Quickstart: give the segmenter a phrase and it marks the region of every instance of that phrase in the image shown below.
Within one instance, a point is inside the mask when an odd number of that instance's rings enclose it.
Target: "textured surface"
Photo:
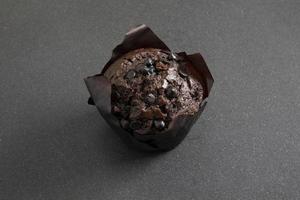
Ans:
[[[173,1],[169,0],[152,2],[139,0],[129,1],[33,1],[1,0],[0,5],[0,145],[0,200],[67,199],[226,199],[300,199],[300,65],[300,1],[235,1]],[[216,80],[206,110],[183,143],[171,152],[157,155],[146,155],[128,150],[114,134],[94,108],[86,104],[88,93],[82,79],[88,75],[97,73],[109,58],[113,47],[121,41],[128,28],[141,23],[147,24],[174,50],[185,50],[190,53],[200,50]]]

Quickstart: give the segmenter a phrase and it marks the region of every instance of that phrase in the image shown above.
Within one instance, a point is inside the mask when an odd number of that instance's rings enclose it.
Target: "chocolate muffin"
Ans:
[[[91,96],[87,102],[96,107],[105,120],[127,145],[140,150],[151,151],[167,151],[172,149],[182,142],[203,111],[206,106],[208,97],[214,80],[203,58],[200,53],[188,54],[184,52],[173,53],[163,41],[146,25],[142,24],[134,28],[127,32],[123,41],[113,49],[111,58],[104,66],[99,74],[88,77],[84,79],[88,90]]]
[[[168,127],[174,117],[180,115],[192,115],[198,112],[201,103],[203,99],[203,87],[186,65],[190,64],[177,54],[164,50],[152,48],[141,48],[129,52],[118,59],[108,68],[104,74],[110,81],[112,86],[111,91],[111,111],[118,119],[121,127],[127,131],[142,134],[156,134],[163,133]]]

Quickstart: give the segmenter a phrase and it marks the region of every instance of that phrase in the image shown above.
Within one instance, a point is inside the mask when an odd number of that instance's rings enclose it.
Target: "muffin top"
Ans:
[[[194,77],[192,72],[186,67],[187,63],[181,56],[164,50],[149,48],[133,50],[124,55],[117,60],[106,70],[104,74],[110,81],[112,85],[111,92],[111,112],[119,119],[121,127],[127,131],[142,134],[153,134],[161,132],[167,129],[174,117],[180,115],[192,115],[198,112],[201,103],[203,99],[203,88],[200,82]]]

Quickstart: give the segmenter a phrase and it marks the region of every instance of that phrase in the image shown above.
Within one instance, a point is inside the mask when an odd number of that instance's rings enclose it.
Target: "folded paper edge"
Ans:
[[[101,112],[102,115],[106,115],[110,113],[110,107],[111,103],[110,102],[111,84],[109,80],[105,77],[101,75],[94,75],[96,76],[91,76],[84,79],[85,83],[93,101],[93,102],[98,108]]]
[[[207,97],[208,97],[214,82],[214,80],[210,71],[203,57],[200,53],[195,53],[193,54],[187,55],[187,58],[192,62],[193,66],[197,68],[200,72],[200,74],[205,81],[206,86],[207,90],[206,98]]]

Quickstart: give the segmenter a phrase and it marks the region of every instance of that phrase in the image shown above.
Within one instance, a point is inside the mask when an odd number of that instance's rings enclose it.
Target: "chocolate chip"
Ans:
[[[142,127],[142,123],[139,121],[131,121],[129,127],[134,130],[140,129]]]
[[[147,95],[145,99],[146,103],[151,104],[153,104],[155,102],[156,98],[152,93],[151,93]]]
[[[156,70],[154,66],[152,65],[147,66],[145,65],[140,65],[136,68],[138,71],[138,72],[145,76],[147,75],[151,75],[156,73]]]
[[[139,71],[144,75],[151,75],[156,73],[156,69],[154,65],[154,61],[150,58],[145,62],[144,66],[138,66]]]
[[[156,74],[155,68],[152,68],[148,69],[148,75],[152,75]]]
[[[170,99],[175,98],[177,96],[175,88],[171,87],[173,86],[168,86],[165,91],[166,96]]]
[[[145,67],[141,70],[140,71],[144,76],[149,75],[147,68],[148,67]]]
[[[154,120],[154,127],[159,130],[163,130],[165,127],[165,122],[162,120]]]
[[[152,66],[148,66],[145,68],[148,74],[146,75],[151,75],[156,74],[156,70],[155,66],[151,65]]]
[[[154,65],[154,61],[150,58],[145,62],[147,63],[145,63],[147,67],[155,66]]]
[[[135,70],[129,70],[125,76],[125,79],[131,79],[135,77],[136,75],[136,74]]]

